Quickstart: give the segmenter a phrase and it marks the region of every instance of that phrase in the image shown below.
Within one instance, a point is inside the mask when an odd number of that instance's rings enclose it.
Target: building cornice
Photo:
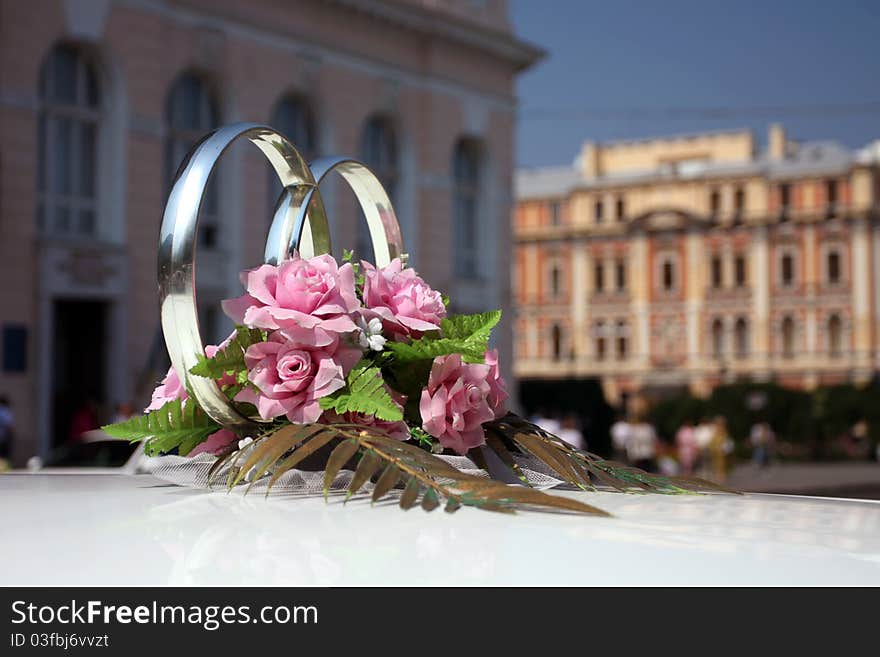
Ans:
[[[413,2],[401,2],[397,0],[323,0],[329,4],[334,4],[358,11],[401,27],[416,31],[427,36],[436,36],[486,52],[513,65],[516,71],[521,71],[533,65],[545,57],[547,53],[544,49],[520,39],[508,31],[494,28],[471,21],[465,20],[452,14],[447,14]]]

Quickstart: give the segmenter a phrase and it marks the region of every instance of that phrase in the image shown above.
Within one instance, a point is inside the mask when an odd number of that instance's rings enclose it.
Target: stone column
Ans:
[[[769,373],[771,361],[770,346],[770,283],[769,250],[767,230],[766,226],[759,226],[755,229],[750,251],[751,270],[749,274],[749,280],[751,284],[752,302],[752,321],[753,339],[756,361],[762,365],[759,376],[766,377]]]
[[[867,222],[863,217],[853,222],[851,243],[852,263],[852,298],[854,367],[856,379],[864,379],[870,376],[872,341],[871,331],[870,270],[869,236]]]
[[[637,349],[637,361],[641,366],[646,368],[650,362],[650,333],[649,310],[650,268],[647,238],[644,232],[639,232],[632,241],[632,256],[630,260],[632,273],[632,308],[635,321],[635,334]]]

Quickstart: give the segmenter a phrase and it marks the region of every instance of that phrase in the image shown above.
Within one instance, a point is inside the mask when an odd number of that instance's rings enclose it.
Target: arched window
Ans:
[[[675,264],[672,257],[666,256],[661,262],[660,276],[661,288],[663,292],[671,292],[675,290],[677,285],[676,280]]]
[[[478,275],[479,267],[478,261],[480,246],[479,232],[480,172],[481,156],[478,142],[468,139],[459,140],[455,148],[452,165],[454,185],[453,212],[453,245],[454,273],[460,278],[473,278]]]
[[[828,348],[830,357],[839,357],[842,352],[843,339],[842,332],[842,321],[839,315],[834,314],[829,318],[827,327],[828,339]]]
[[[271,116],[271,121],[270,125],[286,137],[300,152],[307,161],[313,160],[317,154],[316,132],[313,112],[309,103],[306,99],[298,95],[288,94],[281,98],[276,104]],[[282,190],[282,186],[275,172],[270,168],[268,173],[269,207],[273,208],[279,197]]]
[[[597,261],[594,267],[594,289],[596,293],[602,293],[604,290],[604,265],[602,261]]]
[[[180,76],[173,85],[169,94],[166,106],[167,136],[166,147],[166,173],[169,184],[173,183],[173,178],[187,152],[208,132],[217,127],[219,120],[218,106],[207,80],[198,74],[190,72]],[[199,232],[200,246],[210,249],[216,248],[220,242],[219,227],[219,208],[218,187],[215,173],[205,193],[201,209]]]
[[[551,342],[552,356],[553,360],[560,360],[562,353],[562,330],[558,324],[553,324],[551,331]]]
[[[615,267],[616,275],[616,287],[618,292],[622,292],[626,290],[626,262],[623,260],[618,260]]]
[[[713,221],[717,221],[720,217],[721,203],[721,195],[719,190],[713,189],[710,193],[710,216]]]
[[[787,316],[782,320],[781,329],[782,355],[786,358],[792,358],[794,355],[795,329],[793,317]]]
[[[361,158],[375,173],[388,194],[392,204],[396,204],[397,187],[399,179],[399,157],[397,137],[393,121],[388,116],[374,115],[367,120],[361,136]],[[358,210],[355,250],[357,258],[375,261],[368,227],[362,212]]]
[[[40,71],[40,107],[38,125],[37,225],[39,230],[48,234],[92,236],[97,233],[97,148],[101,117],[101,92],[95,68],[84,53],[71,45],[58,45],[50,52]]]
[[[713,289],[718,289],[722,287],[723,279],[722,258],[718,255],[713,255],[710,261],[711,285]]]
[[[736,321],[734,329],[735,351],[737,358],[745,358],[749,352],[749,337],[747,320],[741,317]]]
[[[712,321],[711,328],[712,354],[714,359],[719,359],[723,356],[724,348],[724,327],[721,318],[717,318]]]

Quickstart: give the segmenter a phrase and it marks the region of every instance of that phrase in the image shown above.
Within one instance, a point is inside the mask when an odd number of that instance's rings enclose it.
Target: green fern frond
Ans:
[[[332,410],[340,414],[351,412],[374,416],[384,421],[399,421],[403,419],[403,412],[399,406],[393,399],[385,385],[380,368],[374,365],[369,361],[363,360],[357,363],[347,377],[345,388],[320,399],[321,408],[325,410]]]
[[[237,374],[237,383],[241,384],[246,382],[246,368],[244,355],[248,347],[254,344],[265,341],[267,336],[266,332],[256,329],[252,329],[242,326],[236,326],[236,336],[231,339],[229,343],[218,351],[214,356],[210,358],[204,355],[199,355],[197,364],[189,370],[191,374],[216,380],[221,379],[225,374]],[[243,378],[240,373],[244,373]]]
[[[468,315],[457,315],[441,320],[441,337],[427,335],[410,343],[400,342],[390,342],[385,345],[385,349],[393,353],[397,361],[408,362],[423,360],[431,360],[437,357],[456,353],[461,354],[464,362],[482,363],[487,349],[492,329],[501,319],[501,310]]]
[[[177,448],[179,455],[186,455],[213,433],[219,430],[220,426],[209,417],[193,402],[184,403],[179,399],[168,402],[161,408],[144,415],[134,417],[123,422],[103,426],[102,430],[110,436],[126,439],[132,442],[144,441],[146,453],[150,456],[169,452]]]

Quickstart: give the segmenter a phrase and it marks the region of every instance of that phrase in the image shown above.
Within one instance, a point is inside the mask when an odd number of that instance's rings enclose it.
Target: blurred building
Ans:
[[[460,311],[509,306],[509,265],[515,76],[543,54],[512,34],[505,0],[124,0],[0,0],[0,330],[2,334],[0,393],[10,397],[17,420],[16,462],[66,440],[71,413],[89,397],[98,402],[106,417],[114,404],[128,400],[142,404],[162,371],[165,350],[158,329],[156,259],[158,231],[171,178],[186,151],[203,134],[219,125],[237,121],[267,122],[287,135],[308,156],[345,153],[365,160],[379,173],[393,197],[411,260],[432,284],[448,292]],[[198,279],[201,322],[206,339],[218,341],[228,329],[219,311],[219,299],[239,294],[238,270],[260,263],[272,207],[280,191],[259,151],[246,143],[228,152],[203,203]],[[336,249],[364,245],[366,233],[348,189],[332,185],[324,192]],[[498,337],[509,365],[511,326]]]
[[[768,380],[795,387],[868,379],[880,366],[880,142],[856,152],[833,142],[796,143],[788,139],[781,125],[773,125],[766,150],[759,153],[754,136],[746,130],[604,144],[586,143],[573,166],[519,171],[516,182],[514,289],[516,307],[515,373],[520,380],[599,378],[611,403],[684,389],[703,395],[719,383],[737,379]]]

